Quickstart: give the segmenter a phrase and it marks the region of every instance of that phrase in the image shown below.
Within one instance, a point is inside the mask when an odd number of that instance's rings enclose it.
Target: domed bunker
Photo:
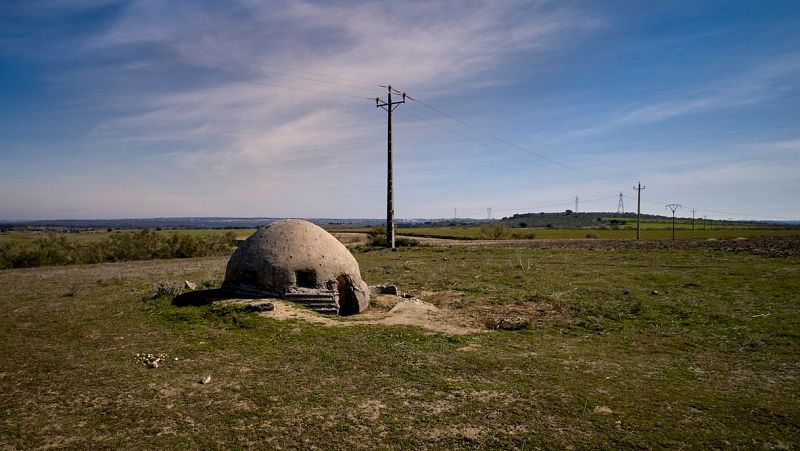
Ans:
[[[307,221],[291,219],[278,221],[261,228],[239,246],[228,262],[223,288],[236,294],[251,297],[274,297],[300,303],[319,312],[343,315],[349,315],[361,312],[369,307],[369,288],[361,278],[358,263],[344,245],[320,227]]]

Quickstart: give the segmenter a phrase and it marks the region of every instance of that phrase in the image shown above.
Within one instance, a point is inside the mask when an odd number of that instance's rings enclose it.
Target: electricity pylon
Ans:
[[[676,210],[681,208],[681,204],[668,204],[664,207],[672,211],[672,239],[674,242],[675,238],[675,214]]]

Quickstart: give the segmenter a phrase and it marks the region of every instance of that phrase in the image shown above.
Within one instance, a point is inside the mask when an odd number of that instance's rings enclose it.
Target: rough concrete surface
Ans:
[[[359,266],[352,254],[337,239],[317,225],[301,220],[291,219],[277,221],[260,229],[241,244],[228,261],[223,288],[247,296],[274,297],[300,303],[320,312],[347,315],[361,312],[369,307],[369,288],[361,278]]]

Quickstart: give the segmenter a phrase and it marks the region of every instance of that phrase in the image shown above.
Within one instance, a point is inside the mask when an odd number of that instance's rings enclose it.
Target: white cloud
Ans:
[[[367,99],[383,93],[376,83],[389,82],[415,93],[444,93],[505,82],[504,65],[521,54],[533,58],[540,52],[558,48],[571,34],[597,28],[599,21],[588,13],[557,4],[518,2],[443,2],[408,5],[396,3],[320,4],[305,2],[238,2],[227,8],[199,8],[192,2],[132,1],[120,21],[96,41],[87,44],[87,49],[107,52],[118,47],[129,52],[131,44],[156,46],[158,54],[133,54],[125,70],[149,76],[153,68],[166,67],[158,55],[169,55],[170,62],[194,67],[187,73],[206,74],[203,85],[154,94],[146,91],[123,94],[137,111],[99,123],[90,139],[113,146],[170,144],[171,164],[158,157],[154,165],[172,164],[181,170],[220,177],[228,182],[253,187],[268,178],[270,191],[296,197],[294,182],[303,180],[344,196],[355,190],[351,180],[360,180],[366,187],[377,186],[384,167],[385,115]],[[380,214],[380,192],[358,195],[359,199],[376,204],[369,210],[353,210],[353,214]],[[276,85],[357,96],[362,98],[338,97],[282,88]],[[327,198],[307,207],[308,214],[325,209]],[[281,196],[271,196],[280,210]]]

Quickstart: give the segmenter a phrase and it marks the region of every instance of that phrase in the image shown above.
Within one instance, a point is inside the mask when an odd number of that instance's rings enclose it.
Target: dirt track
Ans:
[[[521,240],[460,240],[417,237],[406,237],[416,240],[424,245],[435,246],[458,246],[480,248],[515,248],[616,250],[635,249],[660,250],[674,249],[679,250],[702,250],[747,253],[774,256],[793,256],[800,255],[800,236],[787,236],[785,237],[760,237],[732,239],[706,240],[697,239],[667,240],[644,240],[586,239],[559,240],[545,239]]]

